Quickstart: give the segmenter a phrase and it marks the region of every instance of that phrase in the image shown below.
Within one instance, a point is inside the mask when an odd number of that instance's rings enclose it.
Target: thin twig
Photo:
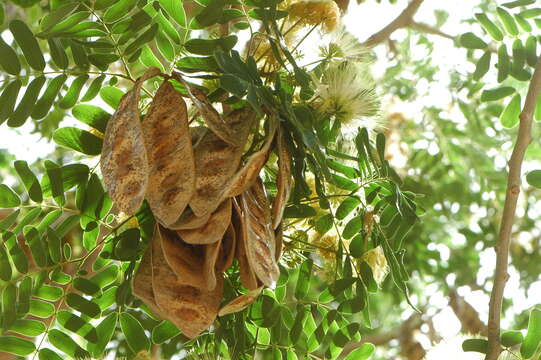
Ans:
[[[390,23],[382,29],[368,38],[368,39],[362,44],[369,47],[374,46],[381,43],[386,41],[391,35],[395,31],[401,28],[407,27],[413,23],[413,17],[417,11],[424,0],[412,0],[404,11]]]
[[[521,174],[521,170],[525,152],[532,139],[531,130],[532,126],[533,116],[541,88],[541,57],[537,63],[533,76],[530,83],[524,106],[520,115],[520,120],[517,138],[509,163],[509,170],[506,196],[498,240],[496,247],[496,267],[493,282],[493,287],[490,300],[489,311],[488,334],[489,349],[485,360],[496,360],[501,352],[500,335],[500,321],[503,295],[505,286],[509,276],[507,271],[508,267],[508,258],[512,228],[515,216],[518,197],[520,192]]]

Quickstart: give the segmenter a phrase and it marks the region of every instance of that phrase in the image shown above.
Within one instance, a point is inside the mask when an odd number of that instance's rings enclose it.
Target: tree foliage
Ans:
[[[0,170],[5,178],[0,190],[0,227],[1,352],[40,359],[117,357],[142,358],[158,355],[231,359],[374,358],[375,344],[386,359],[397,354],[413,359],[414,338],[400,335],[400,350],[371,340],[397,323],[405,334],[421,328],[418,320],[431,323],[429,301],[423,294],[430,283],[456,301],[456,288],[467,286],[490,294],[492,282],[479,282],[480,252],[495,246],[505,197],[505,166],[499,165],[503,145],[513,140],[538,58],[537,44],[541,13],[532,0],[519,0],[497,5],[482,2],[459,36],[439,32],[449,14],[436,10],[435,24],[421,24],[412,20],[423,0],[413,0],[396,20],[362,44],[344,29],[339,28],[341,2],[323,1],[233,0],[185,1],[109,0],[13,1],[0,5],[0,126],[37,133],[58,145],[53,155],[30,164],[0,151]],[[156,115],[156,109],[166,102],[163,90],[175,105],[188,103],[183,115],[189,127],[186,139],[196,149],[200,130],[238,148],[238,164],[231,160],[232,173],[222,178],[224,184],[260,181],[264,201],[247,186],[236,192],[229,187],[212,203],[213,211],[225,202],[241,203],[235,214],[251,219],[252,232],[262,220],[276,228],[280,275],[275,284],[271,272],[255,271],[255,287],[246,278],[247,264],[237,250],[233,264],[223,271],[223,293],[209,328],[195,336],[184,329],[172,310],[145,300],[136,277],[145,270],[145,257],[176,222],[201,217],[196,203],[186,200],[178,214],[159,202],[159,187],[143,184],[163,181],[151,163],[165,141],[179,134],[158,128],[169,110]],[[426,96],[416,85],[421,81],[436,83],[439,71],[436,57],[417,58],[412,49],[422,49],[431,55],[438,43],[433,35],[462,48],[472,71],[457,66],[449,76],[450,109],[424,102],[422,118],[411,120],[380,106],[390,101],[422,102]],[[541,337],[538,308],[519,314],[501,334],[501,346],[527,359],[536,358]],[[127,156],[140,155],[134,163],[143,192],[140,202],[117,194],[119,178],[132,170],[107,157],[139,133],[152,147],[134,144]],[[539,246],[531,240],[531,251],[519,244],[511,248],[511,263],[520,275],[523,289],[539,279]],[[539,169],[527,173],[527,197],[520,206],[525,214],[536,206],[533,187],[540,188]],[[385,63],[385,72],[375,81],[369,67],[382,42],[388,42],[389,55],[376,61]],[[220,122],[240,112],[246,125],[252,117],[244,145],[238,132]],[[487,353],[490,344],[486,339],[467,339],[462,350]],[[250,201],[281,206],[267,215],[250,215]],[[516,229],[535,238],[536,217],[523,217]],[[172,160],[180,173],[197,171],[182,165],[191,159],[183,155]],[[535,141],[528,149],[526,161],[536,160],[541,149]],[[216,162],[202,162],[206,176],[217,176]],[[322,38],[319,50],[305,46],[318,30]],[[389,38],[395,29],[406,33],[401,41]],[[188,247],[201,254],[206,245],[199,243]],[[439,245],[449,250],[451,256],[442,260]],[[151,276],[152,282],[166,284],[165,278]],[[540,103],[532,116],[541,121]],[[399,314],[414,314],[403,323]],[[378,0],[361,6],[381,6]],[[151,130],[160,135],[148,141]],[[396,159],[404,155],[407,166]],[[380,127],[378,117],[388,120]]]

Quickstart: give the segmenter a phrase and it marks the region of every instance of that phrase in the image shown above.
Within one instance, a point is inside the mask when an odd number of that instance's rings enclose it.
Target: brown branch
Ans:
[[[409,27],[420,32],[424,33],[438,36],[454,41],[456,40],[456,37],[452,35],[445,33],[438,29],[426,24],[413,21],[412,21]]]
[[[382,29],[368,38],[363,44],[364,45],[369,47],[374,46],[381,43],[386,41],[391,35],[395,31],[401,28],[410,26],[413,22],[413,17],[417,11],[424,0],[411,0],[407,8],[403,10],[401,14],[397,17],[390,23]]]
[[[487,332],[487,327],[480,319],[478,312],[463,298],[462,298],[454,289],[450,291],[449,298],[449,305],[452,309],[456,316],[459,320],[462,327],[461,331],[464,333],[471,334],[486,336]]]
[[[496,360],[501,352],[500,335],[500,318],[505,285],[509,277],[507,270],[508,266],[508,257],[511,238],[511,233],[515,215],[517,202],[520,191],[521,174],[521,170],[525,152],[532,139],[531,132],[533,115],[537,102],[538,96],[541,90],[541,57],[537,63],[533,76],[531,80],[523,109],[520,115],[520,120],[517,138],[509,163],[509,169],[507,189],[498,242],[495,248],[497,258],[489,309],[488,335],[489,349],[485,360]]]

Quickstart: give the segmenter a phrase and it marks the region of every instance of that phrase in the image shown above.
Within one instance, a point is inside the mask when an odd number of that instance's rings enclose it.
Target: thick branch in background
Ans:
[[[496,360],[501,352],[500,335],[500,321],[503,295],[506,283],[509,277],[508,272],[508,257],[511,238],[511,234],[515,216],[518,197],[520,193],[521,175],[522,165],[526,149],[532,140],[531,132],[533,117],[539,94],[541,90],[541,58],[539,58],[532,78],[529,87],[524,106],[520,116],[520,120],[517,138],[509,163],[509,170],[506,196],[498,240],[495,248],[497,258],[489,309],[488,336],[489,348],[485,360]]]
[[[413,17],[420,7],[424,0],[412,0],[404,11],[396,18],[390,23],[382,29],[368,38],[362,45],[369,46],[374,46],[387,40],[388,40],[392,33],[398,29],[410,26],[413,22]]]
[[[454,290],[452,290],[449,295],[449,305],[452,309],[456,316],[459,320],[461,324],[461,332],[468,334],[472,334],[486,336],[487,332],[487,328],[485,324],[481,321],[479,317],[479,313],[463,298]]]

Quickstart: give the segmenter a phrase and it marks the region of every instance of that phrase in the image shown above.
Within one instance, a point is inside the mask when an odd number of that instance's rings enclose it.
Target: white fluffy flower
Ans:
[[[360,61],[366,63],[371,63],[370,48],[363,45],[361,43],[354,35],[345,30],[345,27],[341,26],[336,30],[324,37],[328,39],[328,40],[326,45],[320,47],[320,56],[329,60],[337,60]]]
[[[380,122],[376,119],[364,119],[367,117],[373,117],[378,113],[379,107],[379,100],[375,93],[374,82],[368,71],[366,64],[345,61],[340,63],[331,63],[328,68],[324,71],[322,77],[314,79],[316,87],[315,92],[316,100],[318,104],[318,111],[333,116],[343,124],[351,124],[355,119],[355,127],[365,127],[369,129],[375,129],[380,127]]]

